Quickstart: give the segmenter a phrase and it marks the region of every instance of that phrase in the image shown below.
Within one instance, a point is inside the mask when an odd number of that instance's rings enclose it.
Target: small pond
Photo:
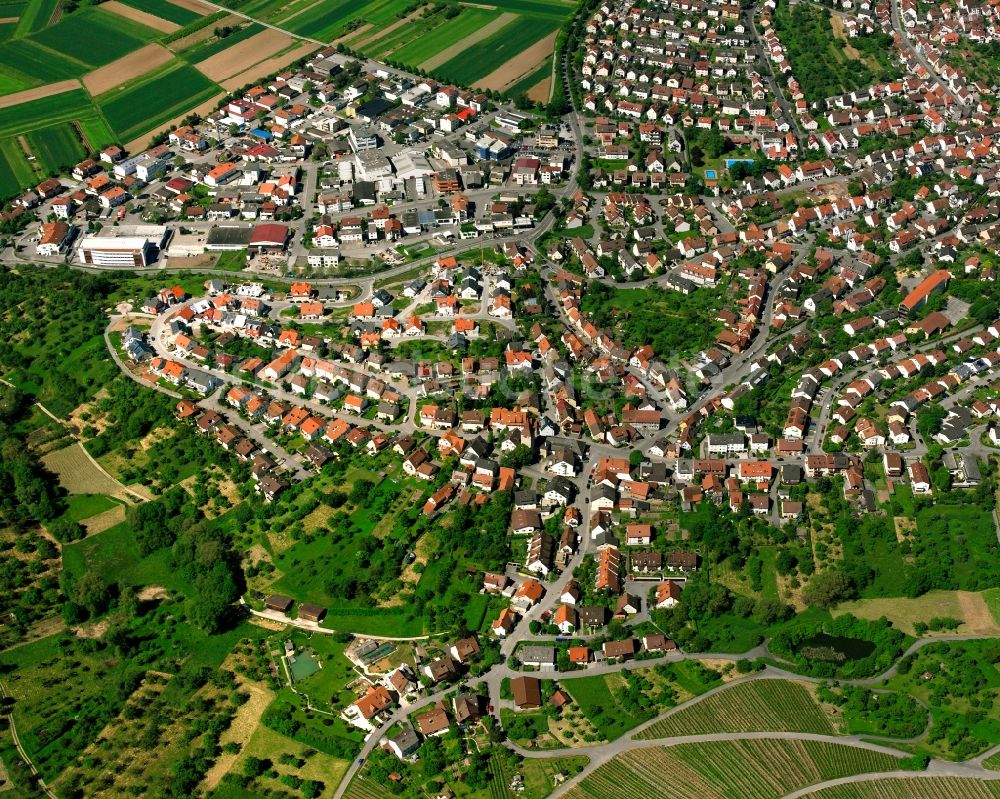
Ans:
[[[871,641],[840,636],[832,636],[825,633],[821,633],[799,643],[797,653],[811,660],[841,662],[862,659],[873,653],[876,647]]]

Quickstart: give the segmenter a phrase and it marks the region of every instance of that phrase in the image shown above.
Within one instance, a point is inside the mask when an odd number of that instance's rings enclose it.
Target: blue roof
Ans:
[[[273,134],[268,131],[258,128],[250,131],[250,135],[255,136],[265,141],[269,141],[273,138]]]

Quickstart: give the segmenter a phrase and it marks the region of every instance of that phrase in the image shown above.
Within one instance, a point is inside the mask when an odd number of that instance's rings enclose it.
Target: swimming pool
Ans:
[[[714,180],[717,176],[716,170],[712,169],[706,169],[704,174],[706,179]]]
[[[755,164],[754,159],[726,159],[725,163],[727,168],[731,168],[734,164],[738,163]]]

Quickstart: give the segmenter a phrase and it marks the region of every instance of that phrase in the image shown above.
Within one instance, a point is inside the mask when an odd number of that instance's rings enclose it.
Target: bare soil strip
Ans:
[[[194,65],[200,71],[211,80],[220,81],[246,70],[253,65],[292,45],[295,41],[288,34],[271,29],[265,30],[218,53]]]
[[[0,19],[0,24],[13,24],[19,22],[19,17],[4,17]]]
[[[292,19],[313,8],[325,0],[316,0],[303,8],[296,11],[287,17],[278,20],[277,25],[283,25]]]
[[[216,12],[218,9],[208,3],[201,2],[200,0],[168,0],[168,2],[196,13],[204,15]]]
[[[547,76],[528,90],[527,96],[530,100],[543,103],[548,103],[551,93],[551,76]]]
[[[412,22],[420,17],[423,13],[425,7],[422,6],[414,12],[369,36],[361,40],[354,42],[352,49],[358,49],[372,42],[388,36],[401,27]]]
[[[552,54],[556,37],[557,31],[537,42],[511,59],[488,75],[476,82],[476,87],[495,90],[501,90],[538,68]]]
[[[169,33],[179,30],[181,26],[170,21],[146,12],[128,6],[116,0],[108,0],[100,5],[101,7],[117,15],[162,32]]]
[[[187,111],[180,115],[157,126],[155,130],[149,132],[126,144],[127,152],[139,152],[146,149],[158,132],[169,129],[170,127],[180,125],[183,120],[191,114],[203,116],[213,111],[225,94],[221,92],[213,97],[194,108]]]
[[[478,8],[486,10],[497,10],[497,6],[493,5],[484,4],[469,2],[461,2],[460,5],[469,7]]]
[[[297,60],[318,49],[318,45],[312,42],[305,42],[287,53],[263,61],[221,83],[224,89],[231,91],[261,78],[277,72],[285,66]]]
[[[341,43],[346,43],[354,38],[363,36],[374,27],[372,23],[365,23],[359,27],[350,31],[339,37],[331,42],[331,45],[335,46]]]
[[[221,19],[213,26],[208,26],[200,29],[186,36],[169,43],[167,46],[174,52],[180,52],[204,41],[214,36],[215,27],[233,26],[244,20],[236,15],[228,15]]]
[[[122,504],[96,515],[83,520],[80,523],[84,528],[88,537],[104,531],[125,521],[126,519],[126,509]]]
[[[99,95],[163,65],[172,60],[172,54],[160,44],[153,43],[87,74],[82,79],[83,84],[92,95]]]
[[[5,108],[80,88],[80,82],[74,79],[70,79],[33,88],[0,97],[0,108]]]
[[[515,19],[518,15],[510,12],[506,12],[480,29],[429,58],[419,65],[421,69],[432,70],[469,49],[474,45],[490,36]]]
[[[982,594],[972,592],[958,591],[956,596],[961,609],[965,624],[964,632],[971,634],[996,634],[998,627]]]

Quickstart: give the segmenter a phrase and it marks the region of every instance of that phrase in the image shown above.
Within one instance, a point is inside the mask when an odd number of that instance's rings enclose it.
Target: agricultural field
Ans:
[[[446,55],[438,60],[442,52],[454,47],[459,47],[467,37],[488,27],[502,16],[501,12],[480,8],[463,8],[458,16],[447,20],[443,14],[436,14],[409,27],[417,32],[409,41],[404,41],[391,49],[391,58],[402,63],[413,64],[423,69],[433,69],[451,57]],[[377,37],[372,42],[360,48],[367,54],[385,40]]]
[[[44,173],[56,173],[68,171],[75,164],[84,158],[87,153],[80,139],[79,133],[74,123],[62,123],[33,131],[26,136],[29,151],[39,163]]]
[[[512,61],[508,82],[512,83],[520,79],[524,71],[534,69],[538,64],[520,60],[521,54],[537,42],[554,33],[562,25],[562,18],[546,16],[521,16],[474,47],[475,58],[466,52],[444,63],[433,72],[461,84],[501,90],[506,88],[498,71]]]
[[[12,196],[35,182],[35,171],[26,160],[22,146],[16,138],[0,139],[0,197]]]
[[[520,93],[540,83],[550,72],[555,35],[576,8],[569,0],[516,0],[501,7],[489,5],[460,5],[456,3],[423,6],[402,0],[372,0],[358,4],[345,0],[282,3],[277,0],[253,0],[245,3],[233,2],[231,7],[256,20],[276,26],[295,35],[322,42],[340,40],[366,56],[425,70],[435,77],[461,85],[506,91],[515,86]]]
[[[256,23],[244,23],[226,37],[219,38],[214,35],[190,47],[184,49],[179,52],[178,56],[189,63],[197,63],[221,52],[265,30],[263,26]]]
[[[711,742],[634,750],[617,756],[588,776],[564,796],[568,799],[652,799],[664,796],[664,785],[669,784],[671,795],[683,799],[773,799],[814,784],[849,775],[898,769],[898,758],[888,754],[834,743],[759,739],[734,742]]]
[[[63,488],[70,494],[105,494],[125,499],[127,495],[120,484],[95,465],[83,449],[82,444],[76,443],[45,455],[43,460],[47,468],[57,475]],[[130,496],[128,501],[133,501]]]
[[[219,87],[188,64],[180,64],[152,78],[136,82],[100,96],[96,101],[109,125],[122,141],[128,141],[147,132],[158,128],[172,118],[196,106],[221,91]]]
[[[773,732],[785,731],[833,735],[834,728],[827,714],[815,699],[809,686],[803,683],[780,680],[756,680],[731,686],[687,707],[657,722],[639,734],[639,738],[648,740],[670,737],[721,732]]]
[[[1000,781],[981,781],[973,779],[933,777],[906,778],[884,778],[825,788],[809,795],[811,799],[997,799],[1000,795]]]
[[[200,17],[201,15],[189,9],[165,0],[121,0],[125,5],[167,20],[181,26],[187,25]]]
[[[160,34],[153,29],[98,8],[86,8],[64,17],[57,23],[33,35],[32,41],[92,68],[101,66],[119,58],[157,38]],[[94,42],[101,42],[99,47],[94,46]]]

